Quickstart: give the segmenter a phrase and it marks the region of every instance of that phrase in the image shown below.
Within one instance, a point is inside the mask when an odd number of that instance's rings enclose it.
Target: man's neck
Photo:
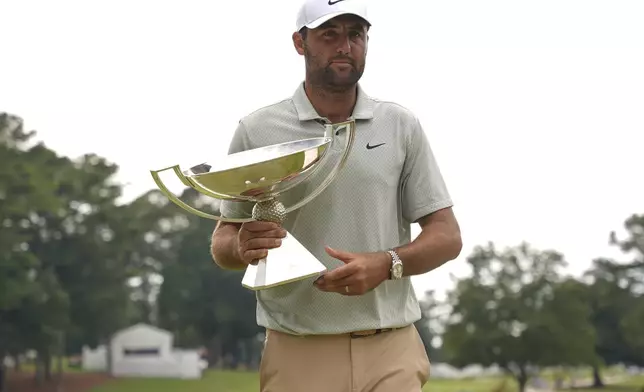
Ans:
[[[330,91],[314,86],[305,81],[305,92],[312,105],[318,114],[326,118],[333,123],[345,121],[352,115],[357,99],[357,86],[343,91]]]

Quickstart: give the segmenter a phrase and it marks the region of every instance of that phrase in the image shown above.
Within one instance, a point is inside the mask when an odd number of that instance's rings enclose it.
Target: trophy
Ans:
[[[319,137],[310,138],[266,146],[227,155],[216,162],[203,163],[184,170],[177,165],[150,172],[158,188],[170,201],[190,213],[204,218],[227,222],[240,223],[252,221],[269,221],[282,224],[289,213],[307,204],[320,194],[334,179],[345,164],[351,150],[355,135],[355,120],[324,125],[324,134]],[[269,250],[268,256],[247,267],[242,280],[242,286],[252,290],[259,290],[309,278],[319,274],[327,268],[291,234],[287,233],[279,248]],[[161,180],[159,174],[171,170],[183,184],[208,197],[228,202],[253,202],[251,217],[237,218],[210,214],[188,205],[171,192]],[[300,184],[309,188],[315,179],[321,180],[310,192],[301,196],[291,194],[292,205],[285,205],[282,200]],[[340,149],[335,148],[341,139],[340,133],[344,130],[344,141]],[[321,168],[331,165],[328,173],[321,174]]]

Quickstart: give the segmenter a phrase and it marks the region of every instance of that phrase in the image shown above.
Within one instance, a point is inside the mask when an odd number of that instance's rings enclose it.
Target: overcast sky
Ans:
[[[573,274],[585,270],[593,257],[616,255],[607,243],[609,230],[619,229],[630,213],[644,213],[644,164],[642,159],[644,122],[644,2],[620,0],[461,1],[371,0],[373,26],[363,87],[373,97],[396,101],[414,111],[421,119],[455,201],[465,243],[463,257],[428,275],[414,278],[417,290],[450,288],[449,274],[465,275],[464,258],[475,245],[491,240],[507,246],[526,240],[537,246],[560,249],[568,258]],[[0,0],[0,109],[20,116],[52,148],[72,156],[94,151],[119,164],[128,200],[154,186],[148,171],[175,164],[188,165],[216,159],[226,152],[238,119],[254,110],[292,95],[303,76],[303,60],[295,53],[290,39],[299,2],[295,0],[171,1],[150,0],[68,1]]]

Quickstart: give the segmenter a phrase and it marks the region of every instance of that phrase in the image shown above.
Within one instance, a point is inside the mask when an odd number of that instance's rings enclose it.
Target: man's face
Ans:
[[[344,90],[352,87],[359,81],[364,71],[367,51],[368,33],[367,23],[359,17],[348,15],[344,15],[330,20],[317,28],[307,31],[306,38],[296,39],[295,45],[299,53],[304,55],[306,63],[306,70],[308,78],[313,84],[334,90]]]

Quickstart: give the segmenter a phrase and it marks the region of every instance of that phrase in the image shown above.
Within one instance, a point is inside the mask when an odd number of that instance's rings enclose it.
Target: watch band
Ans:
[[[394,267],[399,266],[397,265],[402,265],[402,261],[397,253],[394,249],[390,249],[386,252],[388,252],[392,259],[392,264],[390,270],[390,279],[397,279],[401,278],[399,277],[394,276]]]
[[[388,252],[392,258],[392,264],[398,261],[401,261],[400,257],[398,255],[394,249],[390,249],[386,252]]]

